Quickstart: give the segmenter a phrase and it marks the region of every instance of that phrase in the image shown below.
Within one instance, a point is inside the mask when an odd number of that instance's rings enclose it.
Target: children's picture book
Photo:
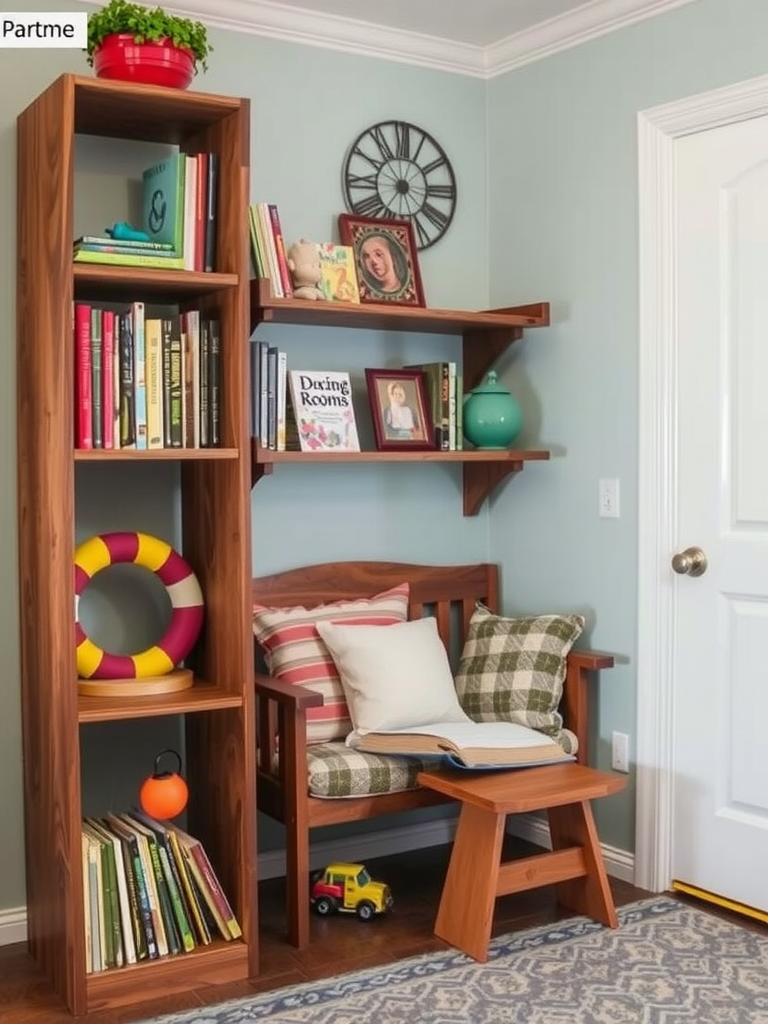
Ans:
[[[517,723],[505,722],[468,722],[427,724],[399,729],[366,733],[357,737],[354,744],[356,749],[377,753],[423,755],[442,755],[458,766],[468,768],[517,767],[547,764],[574,760],[573,756],[566,753],[551,737]]]
[[[360,447],[355,416],[350,378],[347,372],[333,371],[291,370],[288,374],[291,404],[301,450],[306,452],[325,451],[360,451]]]
[[[355,262],[354,249],[350,246],[328,243],[318,243],[318,249],[322,277],[318,285],[327,301],[339,301],[359,303],[360,299]]]
[[[184,249],[186,154],[176,153],[166,159],[146,169],[142,176],[142,229],[149,234],[151,241],[172,244],[176,257],[183,257]]]

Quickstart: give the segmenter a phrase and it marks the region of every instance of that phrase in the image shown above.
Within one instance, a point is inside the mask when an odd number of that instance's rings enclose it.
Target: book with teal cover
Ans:
[[[186,156],[182,153],[175,154],[146,169],[142,176],[142,228],[154,242],[171,243],[177,256],[183,256],[184,229],[184,205]]]

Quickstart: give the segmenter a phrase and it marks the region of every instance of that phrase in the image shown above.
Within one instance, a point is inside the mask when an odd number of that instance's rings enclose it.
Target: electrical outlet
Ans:
[[[599,479],[599,516],[602,518],[620,518],[620,503],[619,499],[620,495],[619,481],[617,478]]]
[[[624,773],[629,773],[629,736],[624,733],[614,731],[612,734],[612,758],[611,762],[613,770]]]

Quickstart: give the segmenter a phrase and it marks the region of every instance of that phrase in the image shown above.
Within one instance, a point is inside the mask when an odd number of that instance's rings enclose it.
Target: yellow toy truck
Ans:
[[[388,884],[373,880],[363,865],[354,863],[340,862],[333,862],[312,877],[310,896],[311,905],[315,913],[324,917],[336,912],[355,913],[360,920],[367,921],[391,909],[394,901]]]

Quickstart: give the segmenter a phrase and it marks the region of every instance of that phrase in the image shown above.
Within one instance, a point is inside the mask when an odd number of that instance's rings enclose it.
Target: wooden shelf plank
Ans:
[[[545,461],[550,459],[550,452],[546,450],[483,450],[473,449],[449,451],[395,451],[329,452],[274,451],[263,449],[254,439],[253,444],[254,463],[258,466],[282,463],[307,464],[315,463],[406,462],[492,463],[511,464],[529,461]]]
[[[114,696],[78,696],[78,722],[83,723],[152,717],[175,714],[184,714],[226,708],[240,707],[243,703],[243,695],[225,691],[210,683],[197,679],[192,688],[180,692],[156,695],[129,697],[118,694]]]
[[[236,460],[239,456],[239,450],[231,448],[196,448],[180,449],[162,449],[142,450],[138,451],[134,449],[74,449],[74,458],[75,462],[136,461],[140,462],[147,461],[219,461]]]
[[[251,331],[262,323],[321,326],[458,335],[462,336],[469,332],[506,332],[508,343],[524,329],[549,325],[549,303],[545,302],[500,310],[474,312],[377,304],[351,304],[278,298],[271,297],[269,281],[255,279],[250,281],[251,293]]]
[[[241,101],[234,97],[222,96],[194,91],[171,90],[167,88],[84,76],[69,75],[66,80],[74,95],[74,131],[79,134],[179,144],[208,130],[214,130],[221,121],[231,115],[237,116],[241,107]]]
[[[197,272],[182,270],[162,269],[124,265],[111,265],[80,263],[73,263],[73,284],[75,297],[106,298],[113,296],[135,295],[137,290],[153,297],[172,296],[178,301],[179,296],[189,295],[190,299],[197,296],[235,288],[239,285],[239,275],[230,273]]]
[[[545,461],[551,458],[548,450],[482,450],[398,452],[392,451],[336,452],[280,452],[262,449],[258,442],[253,439],[252,484],[257,483],[263,476],[272,474],[275,464],[307,465],[311,463],[412,463],[437,462],[463,465],[463,512],[465,516],[477,515],[488,496],[508,476],[519,473],[528,461]]]
[[[248,973],[248,948],[243,942],[214,939],[211,945],[197,948],[191,952],[138,963],[120,968],[89,974],[86,979],[87,1007],[88,1012],[108,1007],[112,1008],[136,1002],[137,992],[141,992],[144,999],[190,990],[190,975],[197,984],[221,985],[242,979]]]

